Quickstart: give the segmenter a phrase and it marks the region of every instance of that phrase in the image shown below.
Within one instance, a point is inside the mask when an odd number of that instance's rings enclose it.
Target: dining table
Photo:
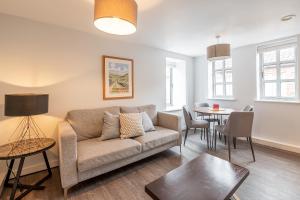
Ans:
[[[209,148],[215,148],[216,150],[216,139],[217,137],[215,131],[215,122],[218,122],[220,126],[223,122],[223,118],[230,115],[230,114],[236,110],[229,108],[222,108],[216,109],[209,107],[195,107],[193,110],[194,112],[199,114],[204,117],[205,116],[207,116],[210,122],[212,119],[213,123],[212,130],[212,134],[210,134],[209,141]],[[209,128],[210,133],[211,132],[211,128]],[[215,140],[215,145],[214,143]]]

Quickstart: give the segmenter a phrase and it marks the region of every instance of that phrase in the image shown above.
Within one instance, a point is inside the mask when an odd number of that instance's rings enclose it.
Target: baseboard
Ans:
[[[45,170],[48,168],[46,167],[44,162],[40,162],[40,163],[33,165],[28,166],[23,168],[22,172],[22,176],[34,173]],[[58,166],[59,165],[59,161],[56,159],[54,160],[49,160],[50,167],[53,168]]]
[[[295,153],[300,154],[300,146],[292,145],[284,143],[282,143],[266,139],[258,137],[253,137],[253,142],[261,145],[266,146],[273,148],[278,149]]]

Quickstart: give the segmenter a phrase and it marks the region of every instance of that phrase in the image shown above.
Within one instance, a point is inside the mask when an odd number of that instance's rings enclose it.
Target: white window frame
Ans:
[[[170,66],[170,75],[169,73],[170,79],[170,84],[169,82],[170,86],[169,85],[170,89],[170,93],[169,96],[170,94],[169,98],[170,100],[169,105],[166,101],[166,105],[167,103],[166,107],[172,107],[174,106],[173,101],[174,103],[173,98],[173,80],[174,82],[173,77],[173,69],[175,66],[175,64],[167,63],[167,66],[166,67]]]
[[[299,91],[298,58],[298,45],[297,38],[291,38],[287,39],[273,42],[269,44],[265,44],[261,46],[259,46],[257,52],[258,52],[258,56],[259,62],[258,60],[259,68],[258,66],[259,88],[259,95],[258,99],[260,100],[264,100],[287,101],[298,101],[299,99]],[[294,64],[295,66],[295,79],[281,80],[281,76],[280,69],[284,67],[280,66],[287,64]],[[294,82],[295,84],[295,97],[285,97],[281,96],[281,83],[285,83],[283,82]],[[283,49],[288,48],[290,47],[294,47],[295,49],[295,60],[293,61],[280,61],[280,50]],[[265,66],[275,66],[276,70],[277,79],[275,80],[264,80],[264,72]],[[276,92],[277,95],[274,97],[269,97],[264,95],[265,93],[265,84],[263,83],[276,83],[276,87],[277,91]],[[276,62],[272,63],[268,63],[267,65],[264,65],[263,60],[263,54],[264,52],[268,52],[271,51],[276,51]]]
[[[216,98],[231,99],[233,98],[233,71],[232,66],[229,68],[225,68],[225,63],[227,59],[223,59],[225,60],[222,60],[222,69],[215,69],[215,62],[217,61],[213,61],[211,62],[212,70],[212,98]],[[223,83],[217,83],[216,80],[216,73],[217,71],[222,72],[223,79]],[[222,85],[223,89],[223,95],[216,95],[216,86],[218,85]],[[231,71],[232,75],[232,81],[230,82],[226,82],[226,77],[225,75],[226,71]],[[226,95],[226,85],[231,85],[232,87],[232,95]]]
[[[165,106],[166,110],[167,111],[180,110],[188,101],[187,79],[186,72],[187,68],[186,63],[186,61],[181,59],[167,57],[166,60],[166,66],[165,70],[169,65],[170,67],[170,95],[170,103],[169,105],[165,98]],[[184,101],[183,105],[176,105],[176,99],[175,102],[173,98],[175,93],[177,92],[176,91],[174,92],[174,84],[176,87],[177,81],[176,83],[174,82],[178,80],[174,80],[174,71],[176,67],[184,67],[184,82],[185,80],[184,87],[185,93],[184,97]],[[167,97],[165,92],[165,97],[166,99]],[[182,82],[181,85],[183,85]]]

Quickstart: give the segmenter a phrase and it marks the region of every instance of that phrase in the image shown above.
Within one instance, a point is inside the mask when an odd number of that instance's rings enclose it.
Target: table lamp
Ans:
[[[11,155],[16,153],[25,151],[29,152],[43,145],[41,144],[39,139],[45,138],[46,137],[42,130],[39,127],[32,116],[35,115],[43,114],[48,112],[48,104],[49,94],[6,94],[5,97],[5,116],[18,117],[23,117],[12,134],[10,138],[16,136],[16,140],[11,145],[11,150],[9,154]]]

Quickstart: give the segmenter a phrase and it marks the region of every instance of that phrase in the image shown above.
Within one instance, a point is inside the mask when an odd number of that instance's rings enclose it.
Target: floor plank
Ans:
[[[144,191],[144,186],[168,172],[196,157],[203,151],[227,160],[227,150],[225,145],[220,141],[218,141],[217,151],[207,151],[205,141],[200,141],[200,133],[192,134],[192,131],[180,156],[179,152],[179,148],[175,147],[171,149],[151,157],[130,165],[106,174],[83,182],[71,188],[68,199],[75,200],[83,199],[88,200],[97,200],[101,199],[110,200],[139,200],[143,199],[150,200],[150,198]],[[257,161],[253,163],[249,144],[243,141],[238,141],[237,148],[232,150],[232,162],[248,168],[251,173],[237,192],[238,196],[243,200],[254,200],[258,199],[269,200],[293,200],[300,199],[300,156],[295,154],[276,150],[256,145],[254,146]],[[63,199],[63,192],[61,188],[58,168],[53,168],[53,177],[45,183],[46,187],[45,191],[35,191],[30,193],[24,200],[41,199],[46,200]],[[46,174],[46,172],[41,172],[31,175],[22,177],[21,181],[25,183],[30,183]],[[5,189],[1,199],[7,199],[11,189]]]

